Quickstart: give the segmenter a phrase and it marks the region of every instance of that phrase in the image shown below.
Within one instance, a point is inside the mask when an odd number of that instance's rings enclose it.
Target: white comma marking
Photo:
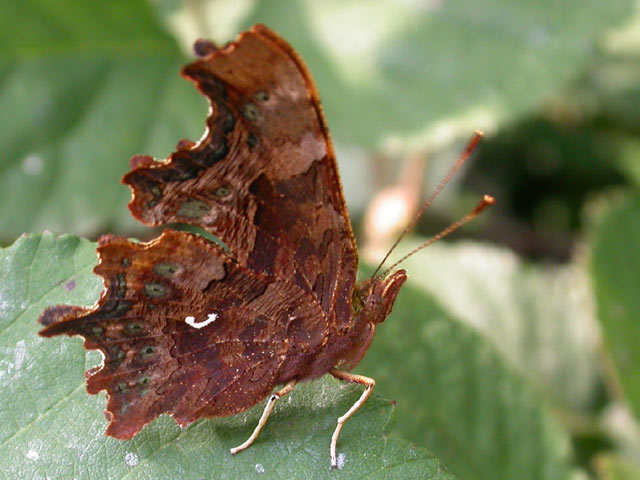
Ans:
[[[191,316],[185,317],[185,322],[189,325],[197,329],[203,328],[216,320],[219,314],[213,313],[209,313],[207,319],[200,322],[196,322],[195,317]]]

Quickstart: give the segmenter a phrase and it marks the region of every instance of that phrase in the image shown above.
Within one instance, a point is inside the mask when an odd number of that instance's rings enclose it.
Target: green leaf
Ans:
[[[250,449],[233,457],[227,450],[243,442],[252,431],[262,411],[262,405],[229,419],[202,420],[181,431],[167,415],[154,421],[132,440],[120,441],[102,436],[106,423],[101,411],[105,405],[104,395],[88,396],[84,388],[84,370],[98,362],[97,354],[86,355],[80,339],[59,338],[46,340],[37,336],[37,317],[44,307],[59,303],[92,304],[102,289],[101,280],[90,272],[96,261],[95,244],[70,236],[55,237],[51,234],[24,236],[12,246],[0,252],[0,404],[0,470],[5,478],[250,478],[406,478],[453,479],[432,454],[405,441],[387,437],[395,411],[390,401],[373,396],[345,426],[338,445],[342,466],[337,472],[329,468],[329,441],[337,420],[358,398],[362,389],[329,378],[299,386],[285,399],[281,400],[258,440]]]
[[[598,316],[601,323],[605,342],[614,360],[626,396],[637,417],[640,418],[640,330],[639,320],[640,302],[640,195],[636,194],[621,205],[608,212],[597,226],[592,247],[591,264],[598,306]]]
[[[618,134],[626,137],[622,146],[623,151],[611,157],[610,161],[620,164],[621,170],[629,175],[629,179],[640,186],[640,171],[638,167],[637,129],[640,118],[640,63],[637,53],[640,46],[640,38],[638,34],[640,23],[640,11],[636,8],[621,25],[607,31],[599,45],[598,55],[578,81],[574,92],[563,99],[575,113],[577,117],[587,118],[593,114],[588,112],[598,112],[599,125],[606,124],[605,132]]]
[[[595,465],[598,472],[598,479],[603,480],[636,480],[640,479],[640,467],[636,464],[616,454],[603,454],[597,458]]]
[[[599,362],[600,338],[594,312],[594,300],[584,267],[576,262],[565,266],[537,266],[525,263],[509,250],[470,242],[460,242],[455,244],[438,243],[410,258],[405,265],[415,283],[434,296],[445,310],[489,340],[511,368],[517,371],[535,390],[553,403],[554,407],[573,415],[591,413],[600,389]],[[418,244],[416,240],[406,241],[401,250],[409,251]]]
[[[261,21],[275,29],[294,46],[309,65],[319,88],[332,133],[337,141],[373,148],[405,151],[448,142],[458,134],[466,138],[475,128],[492,130],[499,124],[535,109],[552,94],[574,80],[589,62],[598,33],[623,21],[631,11],[634,2],[623,0],[601,2],[534,0],[513,2],[508,0],[442,1],[350,0],[299,0],[286,2],[255,2],[236,31]],[[209,30],[194,32],[188,29],[181,34],[188,44],[196,34],[215,35],[229,30],[228,22],[240,19],[235,8],[226,16],[207,16]],[[178,2],[183,7],[180,18],[207,14],[206,6],[194,12],[191,2]],[[201,2],[200,5],[234,4],[241,3],[233,0],[224,2]]]
[[[0,7],[0,122],[4,127],[0,130],[0,216],[3,220],[0,241],[11,239],[23,232],[45,229],[95,235],[111,227],[133,231],[137,226],[125,207],[130,195],[119,179],[128,169],[128,160],[133,154],[144,153],[165,157],[181,137],[198,138],[204,128],[205,103],[189,83],[180,78],[179,70],[184,61],[172,39],[160,29],[149,8],[143,0],[117,0],[106,2],[67,1],[62,9],[58,2],[28,0],[21,2],[1,2]]]
[[[627,135],[617,140],[620,151],[616,157],[621,173],[625,174],[629,182],[636,187],[640,187],[640,141],[634,136]],[[640,72],[640,64],[638,67]]]
[[[570,467],[568,436],[558,424],[546,403],[504,355],[486,338],[459,318],[444,296],[431,297],[418,281],[411,280],[400,293],[391,315],[378,329],[372,347],[356,370],[377,380],[377,390],[397,401],[397,431],[399,435],[425,445],[443,460],[453,473],[464,479],[552,479],[567,478]],[[453,283],[447,281],[448,275],[439,265],[432,265],[433,270],[442,275],[442,281],[454,290],[459,288],[462,294],[458,301],[465,302],[464,281],[473,286],[473,280],[464,278],[464,273],[452,272],[456,278]],[[408,265],[409,272],[416,278],[425,271]],[[508,335],[508,331],[496,328],[498,334]],[[479,302],[474,304],[479,310],[484,305]],[[476,290],[475,295],[482,296],[483,290]],[[486,308],[493,307],[488,297]]]

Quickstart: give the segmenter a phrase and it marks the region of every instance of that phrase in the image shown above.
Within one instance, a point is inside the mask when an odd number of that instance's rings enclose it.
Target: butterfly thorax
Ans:
[[[287,359],[287,365],[282,368],[277,383],[285,383],[291,379],[306,380],[320,377],[334,367],[349,370],[356,366],[363,357],[373,338],[377,324],[385,320],[389,314],[401,286],[407,278],[405,270],[400,270],[385,278],[377,278],[373,280],[368,280],[357,285],[354,291],[351,304],[350,321],[341,323],[346,324],[344,328],[330,329],[327,337],[318,350],[310,351]]]

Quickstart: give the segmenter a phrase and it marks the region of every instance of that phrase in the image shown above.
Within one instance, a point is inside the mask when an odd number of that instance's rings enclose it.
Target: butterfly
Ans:
[[[94,271],[104,279],[106,288],[95,306],[88,308],[63,305],[47,308],[40,317],[43,336],[81,335],[86,348],[102,351],[103,364],[87,372],[87,389],[90,394],[107,391],[107,435],[129,440],[158,415],[168,413],[183,427],[203,417],[229,416],[246,410],[268,397],[262,417],[248,440],[230,451],[235,454],[253,444],[278,400],[293,390],[297,383],[328,375],[366,387],[357,402],[338,420],[330,445],[331,466],[337,466],[337,443],[343,425],[370,396],[376,381],[349,372],[363,357],[379,324],[386,319],[408,274],[401,269],[356,283],[358,260],[355,238],[345,204],[334,152],[316,88],[304,63],[288,43],[262,24],[255,26],[221,49],[206,41],[196,41],[195,50],[199,58],[181,71],[209,99],[210,107],[205,133],[198,142],[183,140],[164,162],[142,155],[133,156],[123,181],[134,192],[129,208],[134,217],[150,227],[174,222],[198,226],[220,239],[222,246],[196,234],[166,229],[157,239],[141,244],[113,234],[99,238],[99,262]]]

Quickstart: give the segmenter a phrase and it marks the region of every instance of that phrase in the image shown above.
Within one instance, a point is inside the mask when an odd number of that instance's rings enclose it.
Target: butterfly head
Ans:
[[[400,269],[385,277],[375,277],[358,286],[358,292],[360,300],[360,317],[375,324],[383,322],[387,317],[391,311],[394,302],[402,284],[407,280],[407,275],[405,269]]]

